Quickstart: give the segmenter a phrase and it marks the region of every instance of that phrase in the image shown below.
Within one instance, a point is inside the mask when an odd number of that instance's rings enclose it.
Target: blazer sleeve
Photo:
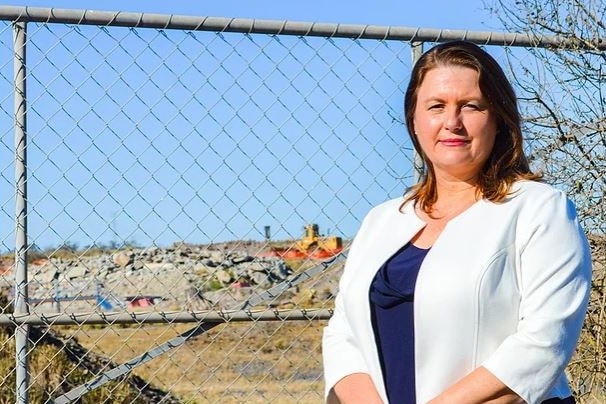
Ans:
[[[350,323],[344,301],[344,295],[347,291],[347,283],[356,279],[352,272],[359,249],[358,245],[362,234],[369,220],[367,215],[349,249],[348,256],[343,273],[339,282],[339,290],[336,296],[334,312],[323,332],[322,349],[325,385],[325,398],[327,398],[334,385],[345,376],[355,373],[369,373],[367,365],[365,361],[355,333]]]
[[[543,198],[534,199],[519,216],[521,231],[518,231],[518,253],[517,274],[521,296],[517,332],[509,336],[482,365],[530,404],[540,402],[562,374],[574,351],[582,326],[587,308],[591,281],[591,256],[586,238],[578,222],[575,208],[562,192],[556,191]]]

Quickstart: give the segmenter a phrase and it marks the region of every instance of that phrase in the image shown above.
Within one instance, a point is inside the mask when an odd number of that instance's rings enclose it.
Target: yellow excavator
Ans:
[[[307,224],[304,228],[304,232],[302,238],[296,241],[288,248],[272,246],[272,253],[287,259],[302,259],[311,258],[320,259],[329,258],[336,255],[342,251],[343,247],[342,237],[330,236],[325,237],[320,234],[318,224]]]
[[[342,250],[342,241],[341,237],[334,236],[322,237],[319,232],[319,226],[316,224],[309,224],[304,227],[304,233],[302,238],[295,243],[295,248],[304,253],[307,253],[314,249],[319,249],[328,252],[334,252],[338,250],[337,252]]]

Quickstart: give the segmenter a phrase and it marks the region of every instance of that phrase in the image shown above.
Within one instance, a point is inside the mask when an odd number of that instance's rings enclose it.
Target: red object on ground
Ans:
[[[299,250],[292,248],[279,248],[273,247],[270,251],[258,254],[261,256],[275,256],[280,257],[286,260],[323,259],[331,258],[339,254],[342,250],[342,248],[335,249],[331,250],[326,250],[318,248],[313,249],[308,252],[303,252]]]

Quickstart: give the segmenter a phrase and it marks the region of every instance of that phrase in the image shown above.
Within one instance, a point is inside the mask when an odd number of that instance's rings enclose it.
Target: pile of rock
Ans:
[[[59,311],[64,312],[87,311],[102,309],[114,311],[152,305],[158,310],[194,310],[228,308],[236,307],[252,294],[269,288],[287,278],[293,272],[280,257],[257,256],[244,248],[233,248],[227,245],[181,245],[168,248],[155,247],[125,250],[94,256],[81,255],[76,258],[53,258],[29,266],[30,279],[29,295],[36,311]]]

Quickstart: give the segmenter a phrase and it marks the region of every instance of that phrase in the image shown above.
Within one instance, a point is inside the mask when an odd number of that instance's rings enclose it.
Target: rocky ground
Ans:
[[[283,281],[297,271],[313,266],[315,262],[285,262],[282,258],[270,255],[262,242],[231,242],[218,244],[198,245],[180,244],[165,248],[155,247],[126,249],[96,254],[80,254],[36,260],[28,265],[29,293],[32,312],[74,312],[100,310],[110,311],[131,310],[156,310],[161,311],[223,309],[235,308],[253,293],[265,290]],[[313,284],[314,291],[298,288],[288,291],[271,304],[278,306],[291,304],[296,294],[303,292],[307,294],[307,301],[315,299],[324,301],[336,292],[337,271],[330,271],[336,274]],[[0,277],[0,285],[9,294],[14,282],[14,276],[9,266]]]

